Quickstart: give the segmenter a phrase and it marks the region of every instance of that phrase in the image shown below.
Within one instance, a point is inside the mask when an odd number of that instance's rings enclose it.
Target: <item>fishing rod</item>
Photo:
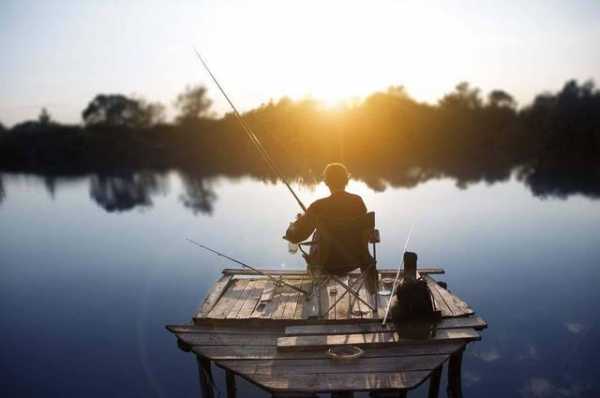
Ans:
[[[236,118],[240,123],[244,131],[248,136],[250,140],[255,146],[275,176],[281,179],[304,212],[306,212],[306,207],[292,188],[287,180],[280,171],[269,154],[264,147],[259,139],[250,127],[245,122],[235,106],[218,81],[199,52],[194,47],[194,51],[200,61],[212,79],[231,107]]]
[[[301,288],[293,285],[286,282],[282,279],[278,279],[268,274],[240,261],[229,256],[212,249],[193,240],[186,237],[186,240],[195,245],[221,257],[225,258],[242,266],[249,269],[258,274],[264,276],[273,281],[276,286],[280,286],[284,285],[304,294],[308,297],[310,297],[310,293]]]
[[[388,314],[393,297],[397,286],[397,282],[400,274],[401,268],[405,267],[404,266],[404,255],[406,252],[407,248],[412,232],[414,226],[414,222],[410,228],[408,234],[404,247],[402,255],[402,264],[398,267],[392,288],[391,294],[387,304],[386,309],[382,323],[383,326],[385,326],[387,321]]]

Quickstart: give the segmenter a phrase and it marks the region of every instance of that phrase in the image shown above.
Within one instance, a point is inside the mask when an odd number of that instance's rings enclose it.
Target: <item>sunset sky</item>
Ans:
[[[41,107],[46,106],[55,119],[64,122],[80,122],[80,112],[97,93],[134,94],[170,105],[187,84],[205,83],[219,113],[229,110],[193,54],[194,45],[201,51],[232,98],[244,110],[285,95],[295,98],[311,96],[331,104],[346,98],[359,97],[392,85],[404,85],[412,96],[421,101],[434,102],[464,79],[486,92],[495,88],[502,88],[513,94],[520,104],[528,103],[537,92],[559,89],[568,78],[600,80],[600,2],[536,0],[522,1],[259,1],[171,1],[63,0],[59,1],[3,0],[0,4],[0,41],[2,50],[0,104],[0,122],[7,126],[37,116]]]

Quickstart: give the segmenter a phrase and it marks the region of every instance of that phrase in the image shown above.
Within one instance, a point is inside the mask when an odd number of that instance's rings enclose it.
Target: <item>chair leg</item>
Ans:
[[[330,277],[333,279],[342,286],[346,290],[351,294],[353,295],[360,301],[373,311],[375,310],[371,304],[367,303],[364,299],[360,297],[359,292],[355,291],[354,289],[347,285],[342,281],[338,278],[334,276]],[[364,280],[365,279],[361,280],[361,287],[363,282],[364,284]]]
[[[338,302],[342,300],[345,295],[349,293],[348,292],[346,289],[341,295],[339,295],[335,302],[332,304],[330,306],[326,312],[326,314],[330,314],[328,313],[336,306]]]

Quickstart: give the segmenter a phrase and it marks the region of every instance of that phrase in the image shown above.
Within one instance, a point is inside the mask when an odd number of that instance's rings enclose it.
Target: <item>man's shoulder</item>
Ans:
[[[317,210],[325,205],[332,204],[340,200],[346,201],[350,201],[360,203],[364,203],[362,198],[358,195],[344,191],[340,193],[319,199],[313,202],[310,206],[313,210]]]

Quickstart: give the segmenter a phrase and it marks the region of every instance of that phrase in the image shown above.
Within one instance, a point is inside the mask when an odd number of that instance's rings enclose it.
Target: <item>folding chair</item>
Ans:
[[[349,294],[362,303],[373,312],[377,312],[377,304],[373,305],[362,298],[359,293],[366,281],[369,277],[377,279],[376,266],[376,243],[380,242],[379,231],[375,229],[375,212],[369,212],[363,216],[343,219],[319,219],[317,223],[317,230],[312,241],[302,242],[299,246],[308,265],[308,272],[311,276],[313,283],[312,292],[320,294],[321,288],[332,280],[341,286],[344,290],[322,315],[319,309],[319,316],[327,316],[330,312],[345,295]],[[341,278],[358,268],[361,268],[361,276],[353,283],[346,284]],[[368,243],[372,244],[373,255],[369,254]],[[303,246],[310,246],[310,254],[302,249]]]

